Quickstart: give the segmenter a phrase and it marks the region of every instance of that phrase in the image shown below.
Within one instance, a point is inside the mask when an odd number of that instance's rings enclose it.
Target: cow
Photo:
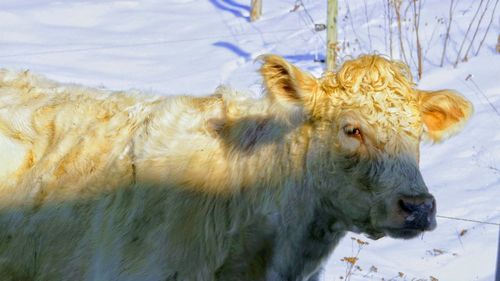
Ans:
[[[247,97],[228,87],[221,86],[211,95],[203,97],[179,96],[158,96],[134,91],[120,92],[55,82],[27,71],[0,70],[0,276],[3,281],[105,280],[109,281],[226,280],[318,280],[322,264],[347,231],[363,233],[375,240],[385,236],[408,239],[435,228],[436,204],[418,169],[420,140],[439,142],[458,132],[472,113],[472,103],[452,90],[426,91],[417,89],[406,64],[377,55],[364,55],[346,62],[335,72],[329,72],[318,78],[301,70],[275,54],[260,57],[265,96],[259,99]]]

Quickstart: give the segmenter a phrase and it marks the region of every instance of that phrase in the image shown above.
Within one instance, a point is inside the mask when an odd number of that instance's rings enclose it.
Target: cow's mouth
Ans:
[[[427,230],[416,229],[412,228],[400,228],[386,227],[377,230],[373,229],[365,230],[364,232],[367,237],[373,240],[377,240],[383,237],[387,236],[398,239],[408,239],[415,238]]]
[[[387,228],[383,230],[387,235],[393,238],[402,239],[409,239],[414,238],[418,236],[427,230],[408,228]]]
[[[431,231],[436,228],[436,223],[434,218],[433,218],[429,220],[429,223],[422,227],[416,227],[412,225],[408,225],[406,224],[402,227],[384,227],[383,229],[385,233],[389,236],[393,238],[404,239],[410,239],[418,236],[424,232],[429,231]]]
[[[363,232],[371,239],[376,240],[386,236],[393,238],[400,239],[409,239],[414,238],[418,236],[427,231],[431,231],[436,228],[436,224],[435,219],[431,219],[429,223],[424,226],[420,227],[416,227],[413,225],[404,224],[402,225],[388,225],[375,227],[371,227],[367,229],[363,229]]]

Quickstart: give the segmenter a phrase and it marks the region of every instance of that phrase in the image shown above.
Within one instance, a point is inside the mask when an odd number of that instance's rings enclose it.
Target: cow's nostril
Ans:
[[[427,198],[423,203],[423,208],[431,213],[433,213],[435,211],[436,207],[436,203],[434,198]]]
[[[406,203],[403,199],[399,199],[398,202],[398,206],[399,204],[400,209],[406,213],[410,214],[411,213],[414,211],[416,206],[407,202]]]
[[[398,205],[400,209],[406,213],[412,213],[417,211],[431,213],[435,211],[435,199],[432,197],[427,198],[411,197],[403,197],[398,200]]]

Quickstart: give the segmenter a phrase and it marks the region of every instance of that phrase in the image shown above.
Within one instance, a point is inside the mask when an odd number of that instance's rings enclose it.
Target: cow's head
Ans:
[[[349,230],[363,232],[375,238],[387,235],[398,238],[411,238],[426,230],[435,229],[436,203],[425,184],[418,167],[420,140],[425,139],[438,142],[457,132],[472,113],[472,104],[454,91],[445,90],[429,92],[416,89],[407,66],[399,62],[391,61],[379,56],[363,56],[357,59],[345,62],[337,73],[328,73],[319,80],[292,65],[279,56],[264,56],[261,71],[268,94],[274,102],[290,107],[301,108],[304,122],[313,128],[313,146],[315,161],[311,161],[308,168],[326,171],[330,176],[314,180],[324,190],[329,190],[332,206],[347,223]]]

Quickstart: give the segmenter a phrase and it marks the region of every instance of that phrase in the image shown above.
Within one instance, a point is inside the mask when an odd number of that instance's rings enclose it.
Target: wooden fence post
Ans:
[[[497,41],[496,50],[499,54],[500,52],[500,35],[499,35]]]
[[[327,11],[327,42],[326,51],[327,55],[326,68],[327,71],[332,71],[336,68],[337,48],[337,26],[338,4],[338,0],[328,0]]]
[[[498,243],[497,248],[498,246],[497,253],[497,258],[496,271],[496,275],[495,280],[498,281],[500,280],[500,226],[499,229],[499,236]],[[500,37],[499,35],[499,39],[500,41]],[[496,46],[498,47],[498,45]],[[498,50],[498,48],[496,49]],[[500,45],[500,42],[499,43]]]
[[[260,17],[262,13],[262,0],[252,0],[251,3],[251,14],[250,19],[252,22],[258,20]]]

